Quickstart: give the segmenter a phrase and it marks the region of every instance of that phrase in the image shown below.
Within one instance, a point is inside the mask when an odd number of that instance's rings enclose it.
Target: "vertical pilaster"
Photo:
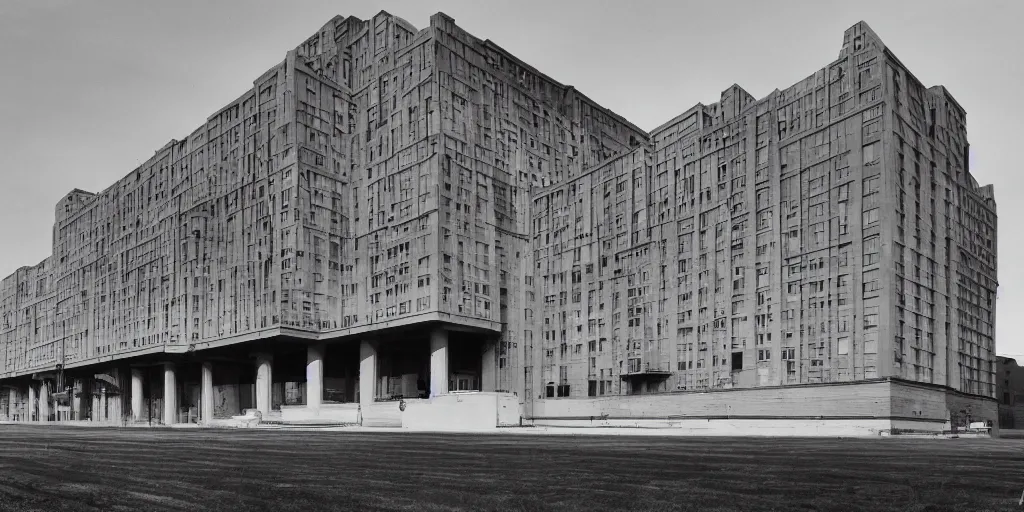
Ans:
[[[488,340],[483,343],[481,359],[481,377],[480,390],[486,392],[493,392],[496,390],[497,374],[497,341],[493,340]]]
[[[449,343],[447,331],[441,328],[437,328],[431,332],[430,339],[430,348],[431,352],[430,361],[430,398],[448,393],[449,389],[449,381],[450,377],[449,372],[448,347]]]
[[[325,350],[325,345],[321,343],[310,345],[307,349],[306,382],[306,406],[310,409],[319,409],[322,403],[323,383],[323,362]]]
[[[92,402],[92,406],[90,412],[90,420],[96,422],[101,421],[100,410],[100,396],[96,392],[94,387],[91,394]]]

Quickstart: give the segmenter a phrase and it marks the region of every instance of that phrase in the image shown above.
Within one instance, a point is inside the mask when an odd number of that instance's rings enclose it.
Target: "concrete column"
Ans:
[[[92,408],[90,414],[90,420],[96,422],[101,421],[100,410],[100,396],[93,391],[91,395],[92,399]]]
[[[450,377],[449,372],[448,347],[449,343],[448,338],[448,332],[440,327],[431,332],[430,339],[430,348],[431,352],[430,361],[430,398],[448,393],[449,389],[449,381]]]
[[[35,413],[36,409],[36,395],[35,382],[29,384],[28,393],[27,416],[27,421],[36,421],[38,417]]]
[[[310,409],[319,409],[322,403],[323,383],[324,370],[323,367],[323,362],[325,351],[325,345],[321,343],[309,345],[307,351],[306,380],[306,406]]]
[[[83,420],[82,413],[82,399],[81,394],[83,387],[80,379],[75,379],[73,383],[71,400],[72,406],[71,419],[76,420]]]
[[[45,381],[41,381],[39,387],[39,421],[45,422],[49,420],[50,402],[50,397],[48,383]]]
[[[170,425],[177,423],[178,407],[176,380],[176,372],[173,363],[164,363],[164,395],[163,402],[164,406],[163,417],[163,424]]]
[[[496,390],[497,374],[497,347],[498,341],[490,340],[486,340],[482,348],[481,365],[481,377],[480,390],[486,392],[493,392]]]
[[[136,422],[141,420],[143,413],[144,396],[143,375],[143,371],[138,368],[131,368],[131,404],[132,420]]]
[[[123,420],[123,416],[122,412],[123,408],[122,404],[126,394],[123,391],[125,384],[124,379],[118,379],[119,385],[122,389],[122,392],[117,395],[108,397],[107,402],[107,420],[120,424]],[[119,372],[114,375],[120,376]]]
[[[9,404],[8,410],[9,420],[14,421],[17,413],[16,404],[18,396],[17,390],[14,388],[9,388]]]
[[[359,392],[359,402],[361,407],[365,407],[374,402],[377,377],[377,356],[375,348],[369,341],[363,340],[360,345]]]
[[[99,421],[104,422],[108,421],[107,406],[107,399],[106,390],[104,386],[100,391],[99,399]]]
[[[213,374],[213,366],[212,362],[202,362],[201,383],[200,406],[200,419],[204,424],[208,424],[212,421],[214,412]]]
[[[256,398],[256,407],[264,417],[268,416],[272,407],[272,363],[273,359],[271,354],[264,353],[257,355]]]

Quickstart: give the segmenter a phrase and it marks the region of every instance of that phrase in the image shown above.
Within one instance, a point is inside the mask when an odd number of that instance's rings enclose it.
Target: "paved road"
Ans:
[[[225,430],[102,429],[0,425],[0,510],[160,510],[283,510],[409,510],[413,511],[492,510],[702,510],[869,510],[874,511],[1015,510],[1024,486],[1024,440],[715,438],[587,437]]]

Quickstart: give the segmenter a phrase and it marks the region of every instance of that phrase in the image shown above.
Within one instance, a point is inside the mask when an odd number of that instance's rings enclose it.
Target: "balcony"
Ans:
[[[653,364],[649,362],[640,363],[639,359],[633,359],[628,369],[619,376],[623,379],[630,378],[666,378],[672,374],[667,365]]]

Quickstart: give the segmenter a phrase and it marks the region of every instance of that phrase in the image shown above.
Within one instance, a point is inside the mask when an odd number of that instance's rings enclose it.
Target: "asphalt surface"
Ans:
[[[289,511],[344,510],[476,511],[481,510],[647,510],[651,511],[798,510],[942,511],[1024,510],[1017,505],[1024,487],[1024,439],[907,439],[679,438],[587,436],[497,435],[215,430],[127,429],[0,425],[0,510],[35,511],[69,510],[138,511],[218,510],[223,511],[262,510]]]

